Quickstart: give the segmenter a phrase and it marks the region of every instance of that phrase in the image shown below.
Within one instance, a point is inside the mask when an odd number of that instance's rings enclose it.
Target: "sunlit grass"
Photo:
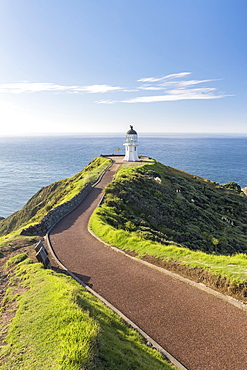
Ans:
[[[18,263],[17,267],[12,267],[12,287],[7,291],[6,306],[2,309],[8,309],[8,305],[15,300],[17,307],[17,311],[9,327],[6,344],[2,346],[0,354],[0,370],[25,370],[29,369],[44,370],[53,369],[57,370],[102,369],[122,370],[129,369],[173,369],[171,365],[164,361],[159,353],[146,346],[139,334],[124,324],[120,318],[71,278],[65,275],[56,273],[50,270],[46,270],[38,263],[34,263],[28,259]],[[8,266],[16,266],[18,256],[8,262]],[[15,289],[19,287],[26,289],[19,294],[15,294]],[[22,260],[23,255],[18,258]]]
[[[244,223],[246,208],[246,198],[216,183],[161,164],[153,160],[146,163],[138,163],[139,167],[125,165],[118,171],[113,182],[107,187],[104,201],[93,214],[90,220],[90,227],[97,236],[107,243],[121,249],[135,252],[139,258],[150,255],[166,262],[173,262],[193,268],[198,268],[208,271],[214,275],[228,278],[233,284],[246,283],[247,279],[247,254],[234,252],[235,244],[245,243]],[[234,227],[221,223],[221,216],[225,215],[233,220]],[[181,236],[182,243],[176,243],[172,237]],[[218,221],[217,226],[213,225],[212,219]],[[224,247],[224,237],[227,241]]]
[[[39,223],[48,212],[60,205],[70,200],[82,190],[87,183],[95,183],[100,176],[107,168],[111,163],[110,159],[100,157],[96,157],[93,161],[80,172],[73,176],[72,177],[55,182],[39,190],[28,202],[23,208],[7,218],[0,221],[0,235],[16,234],[20,234],[21,230],[35,224]]]
[[[108,213],[110,209],[103,204],[100,208],[96,209],[90,220],[90,227],[95,234],[106,243],[124,250],[132,251],[136,252],[138,257],[142,257],[145,255],[150,255],[166,261],[176,261],[181,264],[187,265],[193,268],[198,267],[220,276],[226,276],[233,282],[239,283],[247,281],[247,254],[237,254],[230,256],[209,254],[199,251],[193,251],[184,247],[178,246],[172,242],[168,245],[162,244],[148,240],[144,240],[134,232],[126,231],[122,229],[117,229],[104,222],[102,215],[102,211],[107,208]]]

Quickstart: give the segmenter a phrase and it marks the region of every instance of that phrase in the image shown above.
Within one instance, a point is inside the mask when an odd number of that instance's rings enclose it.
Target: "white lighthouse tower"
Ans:
[[[124,144],[123,144],[125,147],[125,155],[124,160],[127,161],[139,161],[139,159],[137,153],[137,146],[139,145],[138,141],[138,137],[137,133],[133,128],[133,126],[130,126],[130,130],[127,131],[126,136],[126,140]]]

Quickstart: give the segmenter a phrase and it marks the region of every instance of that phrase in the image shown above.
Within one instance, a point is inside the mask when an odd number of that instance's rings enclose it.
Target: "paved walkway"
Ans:
[[[219,298],[158,270],[147,266],[109,248],[92,236],[87,229],[88,221],[92,212],[98,204],[104,188],[111,180],[119,164],[115,163],[111,169],[105,175],[100,183],[94,188],[81,205],[57,224],[50,234],[50,238],[53,249],[60,260],[66,267],[134,322],[186,367],[190,370],[247,370],[247,311],[242,310]]]

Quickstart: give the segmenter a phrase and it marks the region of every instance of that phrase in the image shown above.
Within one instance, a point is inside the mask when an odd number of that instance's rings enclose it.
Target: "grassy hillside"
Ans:
[[[94,232],[107,243],[134,252],[139,256],[152,255],[163,261],[171,261],[194,268],[202,268],[220,276],[226,276],[233,283],[246,283],[247,275],[247,198],[242,194],[239,186],[234,183],[221,185],[164,165],[154,161],[153,164],[120,169],[114,181],[107,187],[103,204],[96,211],[91,219],[90,224]]]
[[[23,208],[5,219],[0,220],[0,235],[2,236],[24,227],[27,225],[37,223],[52,209],[61,204],[69,200],[81,190],[82,190],[87,183],[91,182],[91,183],[95,182],[102,172],[106,169],[110,162],[108,158],[96,157],[93,161],[80,172],[72,177],[59,181],[55,182],[48,186],[42,188],[31,198]]]
[[[39,238],[19,235],[21,229],[31,223],[38,223],[49,210],[70,199],[75,195],[89,182],[95,182],[99,176],[109,165],[110,161],[104,158],[95,158],[84,170],[70,178],[56,182],[42,189],[32,197],[25,207],[6,219],[0,221],[1,236],[0,241],[0,275],[1,280],[0,293],[1,304],[0,327],[0,370],[20,369],[48,369],[52,368],[57,370],[96,369],[125,369],[129,368],[138,369],[175,369],[167,363],[158,352],[146,346],[142,338],[138,334],[123,323],[120,318],[85,290],[82,286],[66,275],[57,273],[52,270],[46,270],[38,263],[34,263],[27,255],[35,256],[33,249]],[[3,267],[5,262],[9,255],[14,255]]]
[[[247,198],[239,194],[237,185],[233,183],[222,186],[158,163],[132,169],[125,169],[119,172],[116,180],[107,187],[104,204],[115,212],[115,217],[104,216],[108,223],[117,228],[135,232],[143,238],[167,244],[167,239],[193,250],[201,250],[208,253],[229,254],[247,252]]]
[[[104,369],[138,369],[142,370],[157,369],[169,370],[175,368],[163,360],[159,353],[146,346],[141,337],[137,333],[122,322],[120,318],[71,278],[65,275],[57,273],[51,270],[46,270],[38,263],[34,263],[23,253],[15,256],[7,262],[10,277],[9,286],[3,302],[0,321],[4,328],[1,332],[0,369],[5,370],[20,369],[18,370],[36,369],[47,370],[51,368],[55,370]],[[8,314],[12,316],[16,310],[15,316],[10,322],[9,328],[6,327]]]

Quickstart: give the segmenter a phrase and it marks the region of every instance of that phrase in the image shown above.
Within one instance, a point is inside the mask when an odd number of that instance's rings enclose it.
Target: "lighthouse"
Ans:
[[[125,147],[125,155],[124,160],[127,161],[139,161],[139,159],[137,153],[137,146],[139,145],[138,141],[138,137],[137,133],[133,128],[133,126],[130,126],[130,130],[127,131],[126,136],[126,140],[124,144],[123,144]]]

